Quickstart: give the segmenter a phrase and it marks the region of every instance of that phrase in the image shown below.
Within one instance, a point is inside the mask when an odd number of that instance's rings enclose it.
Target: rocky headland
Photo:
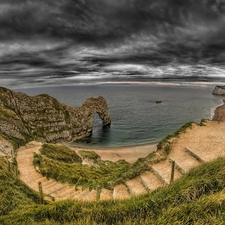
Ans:
[[[6,88],[0,87],[0,132],[1,138],[9,146],[11,142],[17,145],[17,146],[22,145],[31,140],[36,140],[55,143],[62,141],[66,141],[71,142],[82,139],[91,135],[92,131],[92,123],[95,112],[97,113],[102,120],[103,127],[110,125],[111,121],[109,112],[106,100],[102,97],[88,99],[79,107],[73,108],[59,102],[54,98],[48,95],[44,94],[32,97],[20,92],[15,92]],[[1,148],[6,149],[6,147],[0,146]]]
[[[223,101],[223,104],[219,106],[214,110],[214,114],[212,120],[217,121],[225,121],[225,98]]]
[[[212,94],[215,95],[225,95],[225,86],[216,86],[213,91]]]

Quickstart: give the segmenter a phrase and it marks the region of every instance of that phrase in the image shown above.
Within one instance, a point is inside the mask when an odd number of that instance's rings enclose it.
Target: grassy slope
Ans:
[[[16,211],[9,211],[7,216],[0,216],[0,224],[63,224],[140,224],[215,224],[224,224],[225,220],[225,194],[224,190],[225,182],[225,159],[219,159],[213,162],[201,165],[201,166],[192,170],[185,176],[170,186],[162,188],[147,195],[134,199],[123,201],[112,201],[85,203],[73,201],[65,201],[59,202],[49,205],[44,205],[38,206],[33,203],[28,207],[21,207]],[[27,202],[32,200],[25,199]],[[11,201],[17,201],[16,198]]]
[[[39,198],[37,194],[31,190],[19,180],[15,176],[12,172],[8,172],[8,167],[5,161],[0,156],[0,216],[6,215],[14,211],[15,210],[22,210],[29,206],[33,206],[37,203],[39,202]]]
[[[56,180],[65,183],[69,183],[75,185],[79,185],[85,187],[95,188],[99,186],[102,187],[111,188],[117,184],[122,183],[127,180],[137,176],[142,172],[150,169],[149,165],[152,163],[163,159],[163,157],[159,156],[152,152],[148,157],[141,159],[137,160],[134,164],[130,164],[123,160],[120,160],[114,163],[109,161],[101,161],[99,156],[95,152],[82,151],[78,151],[81,157],[88,159],[92,162],[92,166],[82,165],[76,153],[63,145],[44,144],[41,150],[41,155],[34,155],[34,164],[39,167],[40,172],[45,176]],[[74,153],[76,157],[74,161],[73,159]]]

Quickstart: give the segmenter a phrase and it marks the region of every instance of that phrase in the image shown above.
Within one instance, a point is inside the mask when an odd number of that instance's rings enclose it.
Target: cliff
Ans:
[[[59,102],[54,98],[45,94],[32,97],[20,92],[15,92],[6,88],[0,87],[0,134],[10,140],[19,145],[33,139],[43,141],[50,142],[69,141],[69,142],[78,140],[89,136],[92,132],[92,123],[94,114],[97,112],[102,120],[103,127],[111,124],[111,121],[106,100],[102,97],[87,99],[81,107],[73,108]]]
[[[212,94],[215,95],[225,95],[225,86],[216,86],[213,91]]]
[[[219,106],[215,109],[214,114],[212,120],[217,121],[225,121],[225,98],[223,101],[224,104],[220,106]]]

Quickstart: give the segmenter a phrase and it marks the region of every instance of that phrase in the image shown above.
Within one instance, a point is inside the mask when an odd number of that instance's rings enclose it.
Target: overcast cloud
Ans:
[[[0,0],[0,76],[2,85],[11,86],[15,83],[23,85],[40,84],[80,83],[88,80],[92,82],[100,81],[133,80],[147,81],[172,79],[176,80],[221,81],[224,77],[225,45],[225,1],[220,0],[127,0],[40,0]]]

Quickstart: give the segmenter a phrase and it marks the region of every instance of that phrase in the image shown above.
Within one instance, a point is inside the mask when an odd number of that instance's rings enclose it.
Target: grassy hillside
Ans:
[[[4,203],[5,207],[1,206],[0,220],[0,224],[70,224],[82,225],[93,224],[146,224],[212,224],[225,224],[225,194],[224,190],[225,184],[225,159],[221,158],[213,162],[204,164],[199,167],[193,169],[186,175],[169,186],[157,190],[149,194],[128,200],[124,201],[111,201],[87,203],[72,201],[65,201],[43,205],[38,205],[37,196],[23,185],[11,174],[7,172],[7,167],[1,159],[0,179],[1,185],[1,205]]]

